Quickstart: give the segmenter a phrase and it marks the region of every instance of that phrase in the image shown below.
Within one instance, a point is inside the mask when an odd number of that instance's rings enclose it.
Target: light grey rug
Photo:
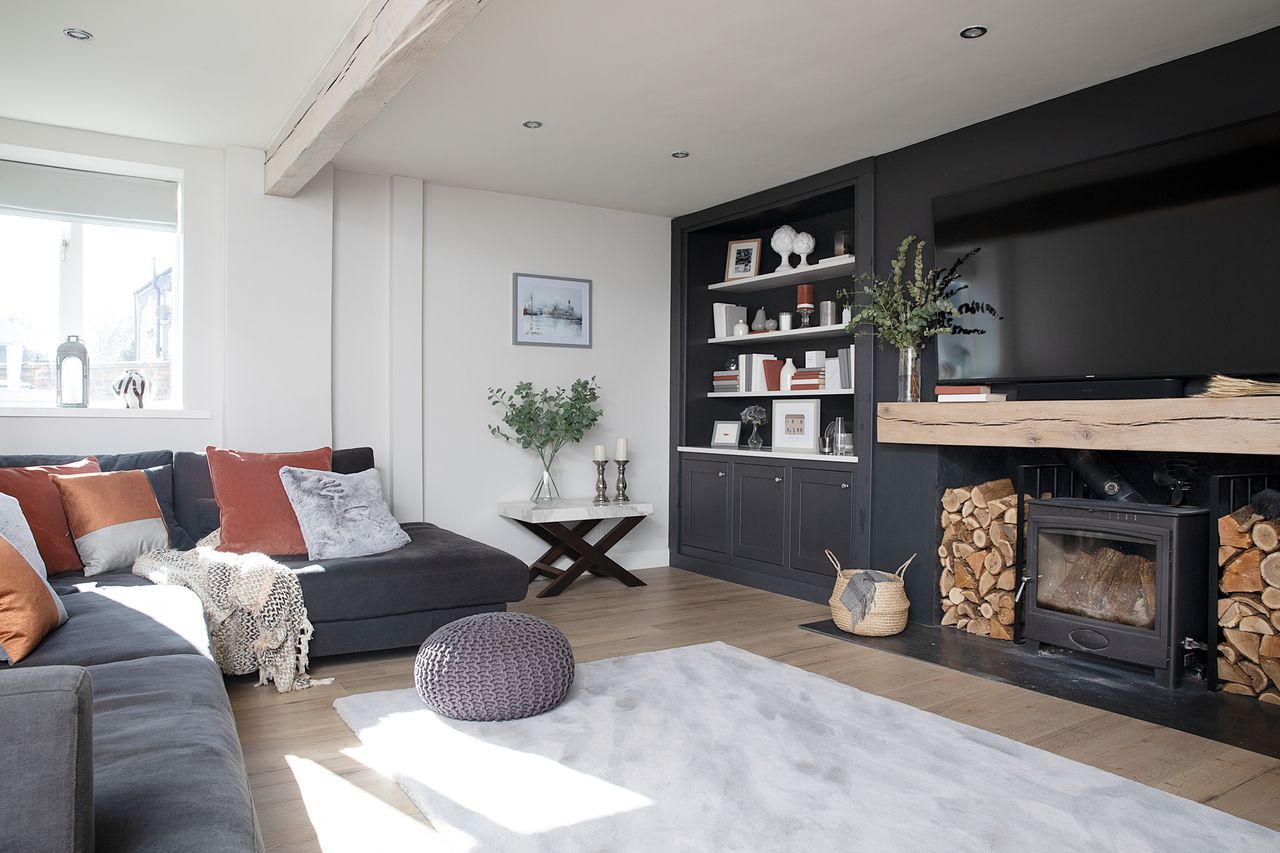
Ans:
[[[338,712],[439,831],[447,849],[462,851],[660,851],[1037,851],[1230,851],[1280,851],[1280,834],[1194,802],[721,643],[714,643],[581,664],[568,700],[548,714],[511,722],[466,723],[439,718],[424,707],[412,689],[349,696],[334,702]]]

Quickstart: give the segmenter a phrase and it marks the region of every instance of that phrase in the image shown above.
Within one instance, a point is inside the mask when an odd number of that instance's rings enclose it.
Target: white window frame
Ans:
[[[168,400],[152,402],[149,411],[166,416],[208,418],[210,412],[185,409],[187,398],[186,379],[184,249],[185,243],[184,214],[184,170],[178,167],[102,158],[68,152],[28,148],[0,143],[0,159],[51,167],[103,173],[116,176],[167,181],[177,185],[177,221],[174,233],[175,245],[173,272],[173,317],[170,334],[171,391]],[[123,409],[102,403],[79,409],[56,407],[56,400],[26,402],[6,399],[0,393],[0,416],[59,415],[74,416],[115,415]],[[77,332],[80,323],[73,324],[77,329],[69,332],[69,316],[79,315],[83,310],[82,286],[73,294],[67,292],[68,282],[66,275],[60,275],[59,316],[60,341]],[[47,218],[68,221],[54,214]],[[65,309],[72,303],[74,307],[70,313]],[[75,249],[83,252],[83,242]]]

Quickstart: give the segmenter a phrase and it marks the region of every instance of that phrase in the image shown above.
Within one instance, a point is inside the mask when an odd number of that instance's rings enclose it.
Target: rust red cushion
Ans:
[[[58,490],[51,479],[52,475],[69,475],[100,472],[100,468],[96,456],[73,463],[53,466],[36,466],[21,468],[0,468],[0,492],[16,498],[31,529],[39,552],[49,575],[80,570],[83,566],[74,544]]]
[[[327,471],[332,471],[332,448],[326,447],[309,451],[286,453],[254,453],[222,449],[210,446],[207,450],[211,478],[215,495],[221,514],[221,539],[220,550],[237,553],[259,552],[274,556],[307,555],[307,547],[298,522],[280,478],[280,469],[286,466]]]

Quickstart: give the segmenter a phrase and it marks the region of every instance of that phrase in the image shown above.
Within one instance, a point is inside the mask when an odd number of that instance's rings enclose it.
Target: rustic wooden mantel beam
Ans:
[[[342,147],[425,67],[480,11],[485,0],[370,0],[266,151],[265,193],[292,198],[341,151]]]
[[[877,440],[884,443],[1009,447],[1073,448],[1112,450],[1280,455],[1280,397],[1246,397],[1225,399],[1193,398],[1103,401],[1037,401],[974,403],[882,403],[878,405]]]

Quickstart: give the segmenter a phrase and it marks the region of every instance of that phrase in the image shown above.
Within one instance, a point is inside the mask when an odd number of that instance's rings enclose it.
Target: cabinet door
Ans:
[[[692,547],[727,555],[729,548],[730,524],[730,493],[729,462],[685,459],[682,464],[681,490],[679,495],[681,524],[680,539],[681,547]]]
[[[853,471],[795,468],[791,472],[791,542],[790,565],[792,569],[828,576],[834,583],[835,570],[823,551],[829,548],[848,567],[853,557],[854,527]]]
[[[786,484],[786,469],[778,466],[739,463],[733,466],[734,522],[733,555],[779,566],[786,566],[787,489]]]

